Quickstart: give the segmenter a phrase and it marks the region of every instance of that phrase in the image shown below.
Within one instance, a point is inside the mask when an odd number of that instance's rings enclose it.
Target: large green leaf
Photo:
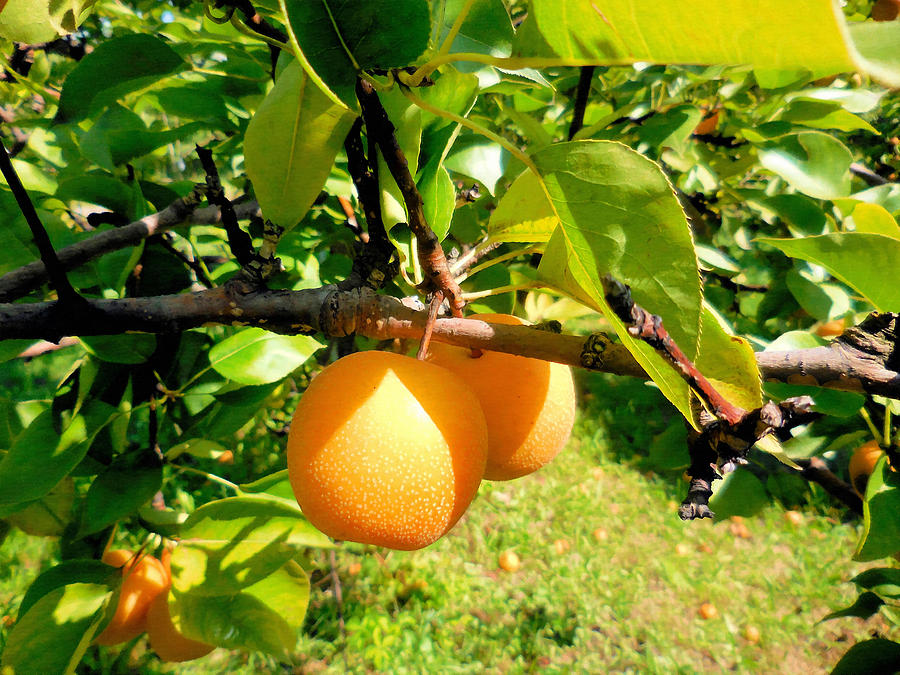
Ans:
[[[631,287],[635,301],[647,310],[661,316],[670,334],[689,358],[694,359],[698,353],[702,297],[697,260],[685,216],[666,177],[656,164],[620,143],[600,141],[583,141],[551,145],[533,155],[560,223],[550,239],[538,271],[543,279],[573,298],[604,313],[623,342],[663,392],[687,418],[691,419],[688,387],[668,362],[644,342],[635,340],[606,304],[600,279],[608,274]]]
[[[749,518],[757,513],[769,503],[769,497],[763,484],[756,476],[746,469],[739,469],[727,475],[710,500],[709,506],[720,520],[736,515]]]
[[[22,505],[15,506],[25,506],[7,517],[8,522],[29,534],[36,536],[57,536],[61,535],[71,520],[72,508],[74,504],[75,493],[73,480],[68,477],[61,481],[49,492],[38,500]],[[0,506],[0,512],[5,510]]]
[[[789,256],[809,261],[822,266],[833,275],[859,292],[877,308],[883,311],[900,311],[900,279],[897,275],[897,262],[900,258],[900,240],[880,234],[853,232],[845,232],[793,239],[760,238],[756,241],[774,246]]]
[[[12,0],[0,2],[0,36],[9,40],[31,44],[49,41],[58,35],[63,35],[74,32],[85,18],[96,0]]]
[[[895,673],[900,671],[900,644],[884,638],[876,638],[857,643],[846,652],[831,672],[831,675],[859,675],[863,673]]]
[[[221,596],[206,596],[193,593],[176,594],[170,603],[173,619],[184,634],[194,639],[232,649],[265,652],[285,658],[294,648],[303,624],[309,599],[309,581],[302,568],[292,560],[269,575],[246,587],[239,593]]]
[[[343,0],[323,0],[317,3],[304,0],[282,0],[281,5],[290,27],[295,46],[332,91],[349,107],[356,108],[355,84],[358,70],[386,69],[411,65],[427,47],[430,33],[430,12],[427,0],[368,0],[362,3]]]
[[[273,333],[260,328],[252,327],[240,331],[214,346],[209,353],[210,365],[219,373],[232,380],[243,384],[256,385],[274,382],[284,377],[301,365],[317,350],[324,346],[310,336],[290,336]]]
[[[18,619],[22,618],[40,599],[52,591],[73,583],[93,584],[104,585],[115,591],[119,589],[123,578],[120,570],[104,563],[99,560],[89,559],[73,559],[64,561],[44,571],[34,580],[25,593],[18,610]]]
[[[123,364],[136,364],[146,362],[156,349],[157,341],[155,335],[144,333],[133,333],[128,334],[109,336],[92,336],[80,338],[81,343],[89,353],[104,361]]]
[[[894,87],[900,82],[900,60],[896,48],[900,35],[897,26],[864,24],[847,27],[837,3],[820,0],[797,0],[788,4],[775,0],[760,0],[750,12],[743,0],[698,0],[687,6],[679,0],[658,0],[654,2],[634,2],[630,0],[605,0],[591,3],[574,0],[531,0],[528,17],[518,32],[513,53],[516,67],[553,65],[622,64],[638,62],[704,64],[750,64],[763,69],[810,71],[814,76],[862,69]]]
[[[82,59],[66,79],[62,89],[57,117],[59,121],[71,122],[83,119],[93,111],[110,103],[125,94],[155,83],[161,78],[179,71],[185,67],[183,59],[160,38],[147,34],[133,34],[102,41],[92,52]]]
[[[103,622],[106,608],[115,594],[109,586],[93,583],[71,583],[55,589],[41,597],[16,623],[7,639],[0,664],[18,673],[39,673],[46,675],[67,674],[73,672]]]
[[[181,531],[181,542],[172,557],[173,585],[178,592],[212,596],[235,594],[261,580],[281,567],[304,547],[328,547],[332,543],[304,518],[296,502],[266,495],[250,495],[211,502],[196,510],[184,524]]]
[[[451,48],[452,52],[459,52],[488,54],[495,57],[505,57],[510,55],[515,33],[506,8],[501,0],[475,0],[469,7],[468,12],[453,41]],[[435,44],[442,44],[467,0],[447,0],[442,3],[436,3],[443,11],[439,13],[437,8],[432,18],[434,40]]]
[[[852,161],[852,156],[848,148],[838,140],[827,134],[815,130],[782,136],[759,146],[758,151],[760,164],[765,168],[779,175],[799,191],[819,199],[832,199],[849,195],[850,191],[850,177],[849,168]]]
[[[353,115],[346,109],[336,104],[311,82],[296,60],[288,65],[253,117],[247,129],[244,146],[246,169],[266,218],[286,228],[291,228],[303,217],[325,184],[336,156],[353,121]]]
[[[900,474],[892,470],[885,455],[878,462],[869,478],[864,501],[864,528],[858,543],[854,559],[860,561],[868,561],[882,558],[900,551]]]

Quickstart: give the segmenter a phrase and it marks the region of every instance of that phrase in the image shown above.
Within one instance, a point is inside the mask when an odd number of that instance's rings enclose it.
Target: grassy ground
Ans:
[[[838,523],[834,513],[820,507],[805,509],[801,524],[791,524],[778,504],[736,526],[733,521],[681,523],[674,512],[685,488],[679,477],[660,477],[640,470],[634,455],[667,426],[668,407],[643,385],[625,384],[601,401],[596,396],[609,382],[591,380],[587,405],[572,443],[557,460],[537,474],[510,483],[485,483],[475,503],[452,533],[426,550],[402,554],[347,543],[338,550],[333,561],[341,585],[338,603],[329,553],[318,551],[312,559],[314,592],[293,672],[451,672],[455,673],[588,672],[690,673],[701,672],[805,673],[826,671],[850,645],[885,626],[877,617],[867,622],[848,618],[816,624],[826,613],[851,603],[856,596],[848,580],[863,567],[850,561],[857,526]],[[0,548],[0,616],[12,610],[35,574],[45,549],[29,538],[15,535]],[[218,651],[195,663],[142,672],[214,673],[223,672],[292,672],[291,668],[263,659]],[[512,548],[522,560],[521,570],[511,573],[498,568],[498,554]],[[698,608],[708,601],[718,610],[716,618],[702,619]],[[746,638],[750,626],[760,631],[758,643]]]

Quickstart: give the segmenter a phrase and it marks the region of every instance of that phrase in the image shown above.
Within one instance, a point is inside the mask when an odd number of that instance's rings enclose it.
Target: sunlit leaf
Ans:
[[[310,336],[289,336],[274,333],[253,327],[241,330],[213,347],[209,354],[210,365],[222,375],[241,384],[256,385],[274,382],[286,376],[302,364],[323,345]]]
[[[761,238],[756,241],[776,247],[789,256],[802,259],[822,266],[833,275],[859,292],[877,308],[884,311],[900,311],[900,285],[897,278],[891,279],[891,273],[896,273],[896,261],[900,259],[900,240],[879,234],[852,232],[846,232],[792,239]]]

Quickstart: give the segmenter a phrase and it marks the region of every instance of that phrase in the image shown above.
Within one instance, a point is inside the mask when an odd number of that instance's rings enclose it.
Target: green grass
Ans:
[[[592,379],[573,442],[551,465],[529,477],[506,483],[485,483],[469,511],[450,534],[426,550],[404,553],[350,544],[341,545],[334,558],[342,599],[337,601],[328,552],[314,552],[310,561],[313,592],[306,627],[295,658],[296,672],[449,672],[453,673],[596,672],[687,673],[721,671],[799,673],[827,671],[851,644],[887,627],[877,616],[871,620],[845,619],[816,624],[826,613],[851,603],[856,595],[848,580],[865,567],[850,561],[858,526],[838,522],[842,512],[822,507],[820,497],[804,511],[802,526],[790,525],[780,504],[744,521],[751,537],[734,536],[731,522],[680,522],[675,513],[685,487],[678,474],[662,477],[641,469],[646,446],[675,418],[656,392],[637,382]],[[0,549],[0,609],[11,612],[48,549],[35,540],[14,534]],[[180,666],[142,667],[142,672],[214,673],[290,672],[270,659],[218,651],[200,661]],[[517,551],[523,567],[513,574],[498,569],[497,557],[505,549]],[[718,617],[704,621],[697,612],[704,601],[717,607]],[[747,626],[756,626],[763,638],[755,644],[742,637]],[[562,538],[570,548],[560,555],[553,543]]]

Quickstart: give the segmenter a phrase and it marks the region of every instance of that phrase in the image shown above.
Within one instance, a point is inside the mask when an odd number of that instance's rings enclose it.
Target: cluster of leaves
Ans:
[[[270,283],[294,290],[344,280],[356,249],[340,200],[356,202],[342,143],[359,110],[354,91],[359,73],[375,84],[423,199],[426,217],[452,259],[497,248],[462,283],[475,307],[563,320],[598,311],[675,407],[692,422],[690,389],[660,355],[632,337],[607,306],[600,281],[608,273],[630,285],[638,302],[661,316],[682,349],[732,402],[750,410],[769,397],[808,393],[835,419],[799,434],[783,450],[794,458],[842,451],[858,439],[864,397],[760,383],[752,351],[822,344],[810,329],[831,320],[900,307],[894,262],[900,258],[900,191],[896,181],[900,103],[866,78],[832,74],[860,70],[897,86],[899,26],[865,22],[870,2],[853,0],[839,17],[826,2],[765,3],[747,17],[737,2],[703,2],[701,22],[675,1],[642,9],[546,0],[505,4],[497,0],[385,0],[359,5],[263,0],[254,6],[272,31],[262,38],[230,3],[86,2],[63,3],[11,0],[0,13],[3,54],[71,32],[86,54],[76,62],[45,45],[27,67],[9,68],[0,101],[23,142],[12,161],[57,249],[161,210],[190,191],[202,172],[190,149],[196,142],[212,150],[228,193],[256,197],[266,218],[287,229],[277,248],[284,268]],[[62,564],[37,580],[7,641],[3,665],[29,663],[45,650],[34,636],[51,634],[57,642],[51,673],[78,661],[115,606],[116,583],[89,564],[112,539],[157,545],[162,537],[176,539],[172,612],[184,634],[205,642],[289,656],[305,613],[308,583],[298,564],[306,548],[330,545],[304,521],[287,485],[278,446],[291,401],[320,345],[315,339],[231,326],[196,329],[176,336],[137,334],[79,338],[78,346],[54,357],[66,362],[64,378],[46,397],[0,398],[0,522],[34,534],[61,537]],[[195,225],[150,238],[133,249],[111,252],[70,272],[71,283],[86,297],[111,298],[165,295],[224,284],[239,271],[220,227]],[[402,273],[385,292],[410,296],[422,278],[401,195],[379,157],[381,205],[386,227],[402,258]],[[896,478],[870,484],[861,556],[881,557],[899,550]],[[0,187],[0,275],[38,258],[29,229],[11,192]],[[737,472],[722,494],[745,506],[765,500],[765,487],[752,472]],[[594,66],[581,129],[570,127],[580,73],[574,66]],[[680,468],[685,440],[682,431],[656,455],[667,468]],[[853,161],[873,169],[884,185],[864,187],[849,171]],[[0,358],[12,359],[30,343],[4,340]],[[267,429],[270,438],[243,438],[248,429]],[[218,462],[231,451],[242,460],[230,468]],[[651,63],[752,64],[668,67]],[[257,246],[262,242],[261,224],[248,228]],[[40,288],[21,300],[43,299]]]

